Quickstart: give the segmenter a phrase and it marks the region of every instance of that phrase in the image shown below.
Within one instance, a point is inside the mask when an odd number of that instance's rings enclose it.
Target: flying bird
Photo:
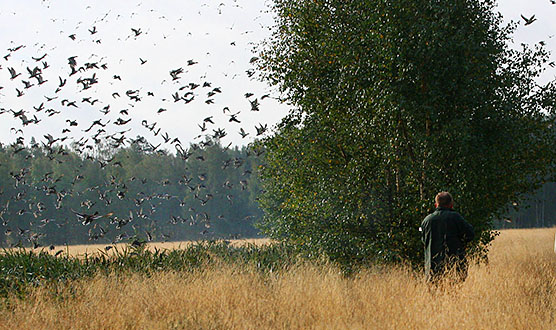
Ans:
[[[235,114],[231,114],[230,117],[229,122],[234,122],[241,123],[241,121],[237,119],[237,115],[239,114],[239,112]]]
[[[133,32],[135,37],[140,36],[138,35],[142,34],[141,28],[136,29],[132,28],[131,27],[132,32]]]
[[[264,134],[267,130],[267,124],[263,125],[260,123],[258,124],[260,125],[255,127],[257,132],[257,136]]]
[[[37,62],[41,61],[43,59],[48,55],[46,53],[40,57],[36,58],[34,57],[30,57]]]
[[[240,128],[239,134],[240,134],[242,138],[244,138],[250,134],[248,132],[247,134],[243,128]]]
[[[98,211],[97,211],[93,214],[80,213],[71,209],[72,212],[76,215],[78,219],[83,225],[87,225],[91,223],[95,220],[105,217],[109,217],[109,216],[113,215],[113,211],[105,215],[99,215]]]
[[[261,110],[259,108],[259,104],[258,99],[254,99],[253,101],[250,101],[251,107],[251,111],[257,111]]]
[[[531,24],[537,20],[535,17],[535,15],[532,15],[532,16],[528,18],[523,15],[521,15],[521,17],[525,22],[524,26],[525,25],[526,26]]]
[[[8,70],[11,76],[10,79],[12,80],[19,76],[22,73],[16,73],[15,69],[11,67],[9,67]]]

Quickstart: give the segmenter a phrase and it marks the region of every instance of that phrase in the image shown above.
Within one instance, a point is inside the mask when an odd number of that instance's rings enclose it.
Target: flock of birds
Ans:
[[[69,155],[66,146],[71,145],[73,150],[83,158],[97,162],[101,169],[122,165],[113,159],[92,156],[96,148],[102,145],[117,149],[137,143],[147,147],[144,152],[165,154],[171,146],[179,157],[186,162],[197,149],[209,146],[216,141],[222,141],[229,133],[229,129],[216,127],[217,116],[213,114],[205,116],[197,125],[199,132],[192,141],[181,142],[179,137],[170,135],[157,121],[146,118],[134,118],[132,112],[141,106],[141,102],[148,100],[149,106],[155,102],[161,105],[153,111],[157,116],[169,111],[170,106],[186,106],[190,104],[213,105],[217,97],[223,93],[223,88],[208,80],[206,74],[195,80],[184,81],[189,68],[200,65],[201,59],[186,59],[181,66],[170,69],[163,84],[167,83],[176,89],[170,92],[153,89],[145,92],[142,88],[114,89],[115,83],[122,81],[122,73],[110,72],[111,67],[104,57],[93,54],[97,61],[81,60],[82,56],[68,55],[65,70],[53,70],[49,62],[51,55],[47,52],[12,64],[14,56],[29,46],[23,43],[8,48],[0,66],[0,96],[11,92],[19,101],[31,95],[25,102],[35,104],[30,107],[14,108],[10,106],[0,108],[0,117],[7,116],[21,124],[10,128],[17,140],[12,144],[12,154],[16,155],[27,148],[43,150],[52,162],[61,162],[60,157]],[[148,218],[148,214],[131,212],[128,219],[118,219],[113,212],[102,214],[90,211],[90,201],[83,201],[80,210],[71,209],[76,221],[85,226],[94,225],[98,219],[106,218],[119,229],[137,218]],[[249,137],[263,137],[268,130],[268,123],[257,123],[253,131],[242,126],[241,111],[231,111],[232,106],[223,106],[219,112],[219,118],[225,118],[228,125],[237,125],[235,133],[243,139]],[[24,137],[26,131],[51,118],[61,117],[65,124],[60,133],[48,132],[39,139],[40,143],[29,143]],[[0,219],[4,228],[8,227],[10,219],[3,216],[9,214],[22,216],[32,212],[25,209],[10,212],[10,201],[27,202],[24,191],[14,196],[1,196]],[[56,188],[57,178],[52,177],[52,173],[46,173],[44,179],[44,194],[56,196],[55,209],[62,209],[64,198],[76,192]],[[83,34],[69,33],[66,37],[73,42],[86,41],[99,45],[104,41],[96,36],[101,31],[103,21],[108,17],[107,13]],[[45,234],[18,227],[17,229],[5,229],[6,235],[16,235],[39,247],[39,241]],[[245,111],[258,112],[264,99],[273,98],[268,94],[257,96],[252,92],[245,92],[242,97],[248,101]],[[29,168],[24,168],[17,172],[10,172],[15,188],[28,185]],[[53,219],[41,218],[41,213],[50,206],[28,201],[33,214],[42,227]],[[133,199],[126,196],[126,184],[113,177],[107,186],[118,194],[119,199]],[[133,197],[138,207],[146,200],[179,198],[165,194],[153,194]],[[74,109],[87,109],[87,114],[96,113],[98,117],[91,120],[75,118]],[[146,34],[143,28],[130,26],[128,38],[138,39]],[[100,227],[100,231],[89,230],[89,240],[97,240],[105,235],[106,230]],[[112,201],[106,198],[106,191],[97,186],[87,188],[98,192],[99,198],[109,205]],[[151,134],[150,139],[138,134],[134,139],[130,136],[137,129],[139,121],[141,127]],[[223,167],[233,166],[239,168],[244,160],[236,158],[225,160]],[[212,196],[201,197],[199,186],[191,190],[203,206]],[[205,212],[198,212],[194,219],[209,223],[210,215]],[[17,84],[13,91],[7,90],[1,82],[5,79]],[[138,67],[157,60],[139,57]],[[84,174],[75,169],[76,174],[73,185],[83,179]],[[99,90],[107,91],[106,84],[112,88],[107,99]],[[250,78],[255,74],[254,69],[247,69],[244,74]],[[173,224],[185,221],[177,216],[172,216]],[[113,243],[123,240],[128,235],[124,233],[117,237]],[[192,179],[185,177],[178,183],[187,185]],[[252,65],[259,59],[253,55],[248,62]],[[146,231],[146,241],[153,240],[153,235]],[[247,187],[247,180],[242,180],[236,184]],[[119,107],[123,99],[126,104],[125,108]],[[207,225],[202,234],[209,233]],[[258,157],[263,151],[254,151]],[[141,244],[136,238],[132,244]],[[32,93],[36,89],[40,89],[39,93]],[[231,147],[231,141],[224,149]],[[149,141],[156,138],[160,142]],[[42,100],[36,97],[42,95]]]

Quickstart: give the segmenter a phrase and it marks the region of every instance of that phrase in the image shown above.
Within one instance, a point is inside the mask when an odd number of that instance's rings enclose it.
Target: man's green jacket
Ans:
[[[463,217],[457,212],[449,208],[438,207],[434,212],[426,217],[421,224],[422,234],[422,240],[424,244],[425,254],[425,268],[426,274],[431,275],[441,272],[447,257],[455,257],[460,258],[465,256],[465,244],[471,241],[474,237],[474,231],[472,225],[465,221]]]

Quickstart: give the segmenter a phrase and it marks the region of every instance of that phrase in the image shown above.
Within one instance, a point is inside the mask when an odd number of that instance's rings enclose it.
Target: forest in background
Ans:
[[[262,163],[260,151],[247,146],[230,148],[221,146],[218,141],[208,139],[176,154],[156,149],[141,137],[137,137],[126,147],[116,147],[107,143],[85,148],[78,140],[70,145],[37,143],[33,138],[30,145],[17,144],[0,146],[0,244],[4,247],[33,245],[37,247],[46,245],[129,242],[134,241],[170,241],[259,237],[259,231],[254,224],[263,216],[257,202],[261,187],[256,171]],[[495,228],[549,227],[556,224],[556,183],[547,183],[515,210],[510,210],[505,218],[494,221]],[[94,220],[83,219],[83,215],[93,216]]]
[[[18,245],[38,247],[53,244],[109,243],[139,241],[171,241],[205,239],[257,237],[258,230],[252,225],[262,216],[256,201],[260,188],[256,175],[259,151],[244,147],[222,147],[218,140],[210,139],[194,144],[173,154],[155,147],[139,136],[126,147],[118,147],[113,143],[102,143],[92,147],[78,141],[66,146],[49,139],[48,143],[31,140],[30,146],[19,144],[0,146],[0,243],[5,247]]]
[[[553,227],[556,223],[556,183],[548,182],[543,185],[539,190],[526,196],[524,200],[521,204],[515,203],[510,207],[511,209],[504,218],[496,220],[494,223],[496,229],[517,228]]]

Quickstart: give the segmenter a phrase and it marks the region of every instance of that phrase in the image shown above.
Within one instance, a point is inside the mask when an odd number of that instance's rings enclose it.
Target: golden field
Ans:
[[[265,276],[251,269],[240,269],[229,266],[215,267],[194,273],[162,272],[149,277],[142,275],[98,276],[91,280],[75,282],[62,289],[61,296],[54,297],[46,288],[35,289],[23,300],[11,298],[1,307],[0,328],[7,329],[556,329],[556,256],[553,251],[555,229],[504,230],[493,244],[488,265],[472,265],[466,282],[459,287],[430,290],[424,282],[422,275],[401,267],[366,270],[351,278],[344,277],[333,267],[299,266],[279,274]]]
[[[78,245],[56,246],[55,249],[51,250],[45,247],[38,249],[24,248],[28,251],[43,251],[51,254],[55,254],[60,251],[62,256],[82,257],[103,254],[113,255],[117,251],[121,251],[129,247],[129,243],[119,243],[115,244],[88,244]],[[173,242],[150,242],[145,244],[145,248],[150,251],[161,250],[169,250],[178,249],[197,243],[197,241],[177,241]],[[262,245],[271,243],[271,239],[260,238],[258,239],[249,239],[227,240],[231,245],[238,246],[249,244]],[[106,247],[110,247],[110,249],[106,251]],[[13,248],[16,250],[20,248]]]

